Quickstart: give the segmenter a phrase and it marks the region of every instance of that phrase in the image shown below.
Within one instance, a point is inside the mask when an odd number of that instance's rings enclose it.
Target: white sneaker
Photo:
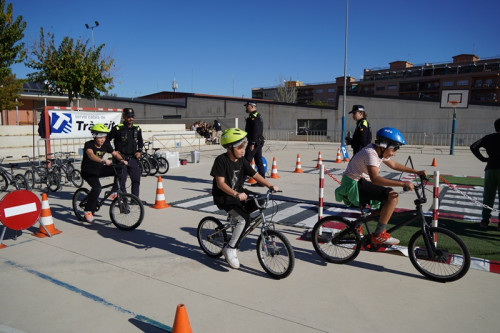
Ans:
[[[228,264],[233,268],[238,269],[240,268],[240,264],[237,255],[237,250],[233,248],[232,248],[228,245],[227,245],[223,248],[222,252]]]
[[[84,217],[87,222],[91,223],[95,220],[94,219],[92,212],[88,211],[87,211],[84,213]]]

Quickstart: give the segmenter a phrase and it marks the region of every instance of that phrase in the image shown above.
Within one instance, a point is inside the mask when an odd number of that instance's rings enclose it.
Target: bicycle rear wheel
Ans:
[[[161,174],[166,174],[169,170],[169,164],[168,160],[163,157],[157,157],[158,164],[159,168],[158,172]]]
[[[141,169],[141,176],[144,177],[148,176],[150,174],[151,170],[151,165],[147,159],[143,158],[142,158],[138,160],[138,163]]]
[[[36,184],[40,181],[39,180],[38,178],[38,182],[35,177],[35,173],[31,170],[27,170],[24,175],[29,184],[31,188],[35,188]]]
[[[69,176],[70,180],[74,186],[78,187],[78,188],[82,186],[84,181],[79,170],[73,169],[70,174]]]
[[[276,279],[280,279],[285,278],[290,275],[294,268],[295,260],[293,249],[289,241],[281,232],[274,230],[265,230],[259,237],[257,241],[257,254],[259,262],[265,271],[272,277]]]
[[[153,176],[157,174],[159,170],[159,166],[157,160],[152,157],[150,158],[148,158],[149,164],[150,162],[151,168],[150,175],[154,175]]]
[[[110,217],[112,222],[118,229],[126,231],[132,230],[138,227],[142,223],[144,216],[144,207],[141,200],[132,194],[127,193],[123,193],[118,195],[112,202],[110,206]]]
[[[47,175],[46,182],[48,190],[54,192],[60,189],[61,185],[61,179],[59,175],[53,171],[49,171]]]
[[[207,255],[211,257],[216,258],[221,256],[223,247],[227,244],[228,240],[228,236],[225,229],[223,224],[217,219],[213,217],[209,216],[202,219],[199,224],[197,230],[197,237],[199,244],[202,249]]]
[[[468,249],[464,242],[455,234],[451,231],[440,227],[430,227],[429,232],[427,236],[420,230],[413,235],[409,242],[408,249],[410,260],[416,269],[422,274],[432,280],[440,282],[449,282],[457,280],[461,278],[468,272],[470,265],[470,254]],[[430,255],[433,251],[426,246],[424,237],[428,237],[429,241],[435,244],[436,249],[434,254]]]
[[[24,175],[20,174],[16,174],[14,177],[14,182],[16,189],[23,189],[30,190],[30,188],[29,183]]]
[[[85,212],[85,205],[87,201],[87,197],[89,193],[89,190],[85,188],[80,188],[75,191],[75,192],[72,198],[72,207],[75,214],[75,215],[79,221],[83,221],[85,220],[84,216]]]
[[[9,184],[7,179],[5,175],[2,172],[0,175],[0,191],[6,191],[8,187]]]
[[[361,247],[359,235],[356,230],[349,221],[339,217],[331,216],[327,216],[316,223],[312,232],[312,243],[317,253],[325,260],[332,263],[343,264],[354,260],[359,254]]]

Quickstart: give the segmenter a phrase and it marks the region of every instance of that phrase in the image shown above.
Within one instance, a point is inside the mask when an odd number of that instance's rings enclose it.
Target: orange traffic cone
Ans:
[[[273,157],[272,169],[270,178],[272,178],[277,179],[281,177],[278,175],[277,168],[276,159],[277,158]]]
[[[173,325],[172,333],[192,333],[192,331],[187,313],[186,309],[184,305],[185,304],[178,304]]]
[[[157,209],[161,209],[170,207],[171,206],[166,203],[165,198],[163,187],[161,176],[158,176],[158,180],[157,187],[155,204],[151,207]]]
[[[257,182],[254,178],[250,177],[249,178],[246,182],[249,184],[253,184],[257,183]],[[253,159],[252,158],[251,165],[254,170],[256,169],[255,164]]]
[[[433,167],[437,167],[436,157],[435,159],[434,157],[431,165]]]
[[[39,219],[40,225],[38,232],[34,233],[34,235],[40,238],[49,237],[53,235],[59,234],[63,231],[56,229],[54,225],[50,208],[48,201],[47,193],[42,193],[41,215]]]
[[[294,172],[295,173],[303,173],[301,166],[300,157],[300,156],[298,153],[297,155],[296,168]]]
[[[341,158],[340,149],[341,148],[338,148],[337,155],[335,163],[341,163],[343,162]]]
[[[322,163],[321,151],[320,153],[319,151],[318,156],[317,164],[316,168],[319,169],[321,167]]]

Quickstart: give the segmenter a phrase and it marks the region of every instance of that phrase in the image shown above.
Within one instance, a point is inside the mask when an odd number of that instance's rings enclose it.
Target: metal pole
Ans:
[[[345,146],[345,125],[346,103],[347,80],[346,72],[347,70],[347,51],[348,29],[348,10],[349,2],[350,1],[346,0],[346,16],[345,37],[345,43],[344,64],[344,78],[343,99],[343,106],[342,127],[341,144]]]
[[[450,148],[450,155],[454,155],[455,136],[456,126],[456,108],[453,108],[453,115],[452,130]]]

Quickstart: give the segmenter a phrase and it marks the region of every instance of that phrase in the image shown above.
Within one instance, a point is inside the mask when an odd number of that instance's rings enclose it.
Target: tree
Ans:
[[[26,22],[24,22],[21,15],[13,19],[13,9],[10,3],[6,6],[5,0],[0,0],[0,110],[7,109],[13,109],[16,105],[16,98],[22,90],[22,81],[17,81],[11,70],[11,65],[22,62],[25,58],[26,54],[24,50],[24,43],[18,43],[24,37],[23,33],[26,27]]]
[[[284,79],[280,78],[279,83],[276,89],[276,95],[275,100],[279,102],[286,103],[292,103],[290,104],[296,103],[297,97],[297,88],[296,84],[291,84],[296,82],[291,80],[291,78],[287,83]]]
[[[73,99],[82,96],[89,98],[98,98],[101,92],[105,94],[113,88],[113,78],[111,75],[111,69],[114,62],[112,58],[105,58],[100,55],[105,45],[106,44],[102,44],[96,48],[89,47],[89,40],[83,41],[79,39],[75,42],[73,38],[64,37],[60,45],[56,48],[54,40],[54,34],[50,33],[45,34],[41,27],[39,42],[34,44],[25,66],[32,68],[36,71],[27,75],[31,81],[38,82],[45,82],[45,88],[48,93],[54,95],[63,95],[67,94],[70,105],[73,105]]]

